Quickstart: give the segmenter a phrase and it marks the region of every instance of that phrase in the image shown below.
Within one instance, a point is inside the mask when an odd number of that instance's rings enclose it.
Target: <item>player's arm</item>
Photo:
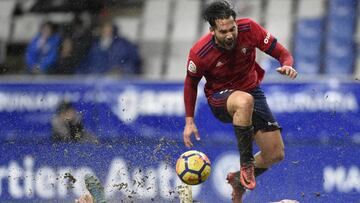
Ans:
[[[297,71],[293,68],[293,58],[287,49],[277,42],[274,49],[270,54],[271,56],[275,58],[280,62],[281,66],[275,70],[281,74],[286,75],[292,79],[295,79],[297,75]]]
[[[254,21],[250,21],[253,34],[254,38],[255,36],[256,45],[259,49],[273,57],[278,60],[281,65],[282,66],[276,69],[280,74],[286,75],[291,78],[295,79],[297,75],[297,71],[293,68],[293,58],[289,51],[277,41],[277,39],[273,36],[266,30]]]
[[[202,75],[198,69],[198,68],[193,60],[189,59],[188,62],[187,70],[187,74],[184,83],[184,100],[186,117],[185,118],[185,125],[184,129],[183,136],[184,143],[186,147],[191,147],[194,145],[191,141],[191,135],[194,134],[196,139],[200,141],[200,138],[198,130],[194,121],[194,117],[196,101],[197,97],[197,91],[199,82],[201,79]],[[190,55],[191,57],[191,52]]]
[[[186,116],[185,119],[185,126],[183,134],[184,143],[186,147],[191,147],[194,145],[191,141],[191,135],[194,134],[196,139],[200,141],[200,138],[196,125],[194,121],[194,114],[196,102],[197,94],[197,87],[200,80],[200,78],[192,78],[191,76],[187,75],[185,80],[184,87],[184,99]]]

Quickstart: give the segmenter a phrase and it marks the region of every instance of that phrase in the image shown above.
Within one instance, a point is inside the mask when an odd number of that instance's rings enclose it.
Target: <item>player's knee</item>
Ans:
[[[281,162],[283,159],[284,161],[285,155],[284,149],[281,149],[276,152],[274,157],[273,158],[273,163]]]
[[[281,162],[285,157],[285,153],[283,148],[277,148],[272,155],[271,158],[270,162],[273,164],[276,163]]]
[[[266,162],[270,165],[277,163],[281,161],[285,158],[285,154],[284,149],[278,148],[273,151],[269,153],[265,154],[264,159],[265,157]]]
[[[246,93],[241,93],[236,96],[235,104],[234,104],[236,109],[252,109],[254,105],[254,99],[250,94]]]

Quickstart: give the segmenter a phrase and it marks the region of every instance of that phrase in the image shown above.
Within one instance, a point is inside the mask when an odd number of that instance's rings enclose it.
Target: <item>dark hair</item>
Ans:
[[[228,19],[231,15],[234,19],[236,18],[236,14],[234,10],[232,8],[230,4],[226,1],[215,1],[207,6],[204,11],[203,13],[203,17],[208,23],[209,21],[210,26],[216,26],[215,21],[219,19]]]
[[[60,102],[56,110],[57,114],[59,114],[67,111],[71,109],[74,109],[73,104],[71,102],[65,101],[61,101],[63,102]]]
[[[46,26],[50,28],[53,33],[56,31],[56,26],[53,22],[49,21],[46,21],[42,23],[40,27],[41,31],[45,26],[46,28]]]

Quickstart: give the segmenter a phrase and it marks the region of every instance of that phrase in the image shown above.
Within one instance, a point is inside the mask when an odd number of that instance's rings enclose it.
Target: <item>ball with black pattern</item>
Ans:
[[[176,165],[176,172],[181,181],[189,185],[197,185],[202,183],[206,181],[208,178],[211,172],[211,164],[209,158],[203,153],[199,151],[194,150],[190,150],[182,154],[181,155],[178,159]]]

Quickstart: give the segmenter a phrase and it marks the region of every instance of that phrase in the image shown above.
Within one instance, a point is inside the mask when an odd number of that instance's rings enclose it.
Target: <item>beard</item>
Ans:
[[[224,39],[222,40],[215,36],[217,42],[219,46],[227,50],[231,50],[235,47],[236,43],[235,39],[231,40],[226,40]]]

